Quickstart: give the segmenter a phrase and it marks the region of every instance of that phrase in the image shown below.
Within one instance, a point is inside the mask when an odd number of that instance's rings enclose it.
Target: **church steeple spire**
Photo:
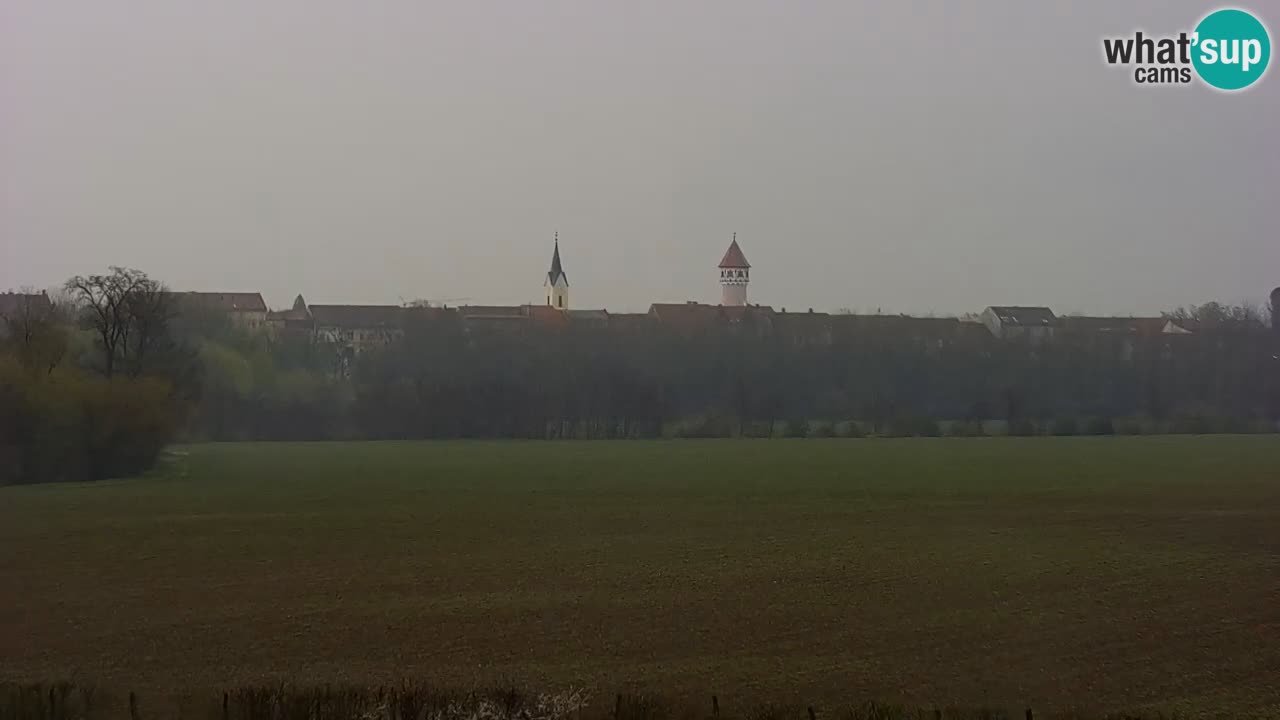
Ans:
[[[550,269],[548,273],[548,281],[554,285],[560,277],[564,276],[567,284],[567,277],[563,271],[562,264],[559,252],[558,241],[558,230],[555,234],[554,249]]]
[[[546,301],[547,305],[563,310],[568,308],[568,285],[567,275],[563,269],[558,246],[558,230],[555,235],[553,255],[550,268],[547,274],[544,284],[546,291]]]

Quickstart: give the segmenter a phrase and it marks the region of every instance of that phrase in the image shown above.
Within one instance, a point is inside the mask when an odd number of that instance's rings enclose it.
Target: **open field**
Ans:
[[[1178,709],[1193,715],[1280,716],[1280,437],[1213,437],[621,442],[261,444],[192,446],[156,477],[99,484],[0,488],[0,680],[77,679],[153,693],[274,681],[376,683],[411,677],[458,685],[507,681],[529,686],[647,689],[672,695],[779,701],[864,700],[1068,709]]]

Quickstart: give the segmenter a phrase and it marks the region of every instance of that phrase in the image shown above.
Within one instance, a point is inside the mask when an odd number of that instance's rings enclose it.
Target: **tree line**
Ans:
[[[811,343],[786,335],[722,323],[686,335],[654,326],[637,334],[590,327],[522,333],[469,334],[454,318],[435,318],[407,327],[404,341],[359,358],[352,381],[351,410],[359,431],[382,437],[614,437],[838,434],[936,434],[943,424],[976,435],[993,419],[1019,435],[1059,430],[1103,431],[1102,419],[1151,430],[1240,431],[1273,427],[1280,418],[1280,345],[1261,314],[1231,311],[1212,303],[1171,313],[1199,319],[1195,335],[1143,337],[1097,333],[1063,334],[1045,345],[999,341],[984,333],[958,336],[904,322],[869,323],[864,329]]]
[[[746,324],[720,324],[688,334],[654,323],[640,330],[576,325],[486,331],[468,326],[454,313],[406,313],[400,340],[359,354],[346,373],[334,372],[343,350],[308,333],[251,334],[217,312],[182,306],[161,284],[139,271],[114,267],[107,274],[72,277],[52,302],[27,301],[5,314],[0,343],[0,483],[95,479],[134,474],[151,467],[163,447],[174,440],[294,440],[450,438],[605,438],[733,436],[983,434],[996,422],[1010,434],[1136,431],[1240,431],[1273,428],[1280,417],[1280,343],[1267,326],[1266,311],[1212,303],[1166,314],[1197,329],[1191,335],[1061,334],[1048,344],[1002,342],[983,334],[947,335],[902,322],[869,323],[864,329],[813,342]]]

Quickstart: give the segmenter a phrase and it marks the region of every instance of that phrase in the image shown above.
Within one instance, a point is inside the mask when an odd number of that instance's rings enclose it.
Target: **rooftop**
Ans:
[[[719,268],[747,269],[751,267],[741,249],[736,241],[736,234],[728,249],[719,264]]]
[[[994,313],[1003,325],[1027,327],[1038,326],[1051,326],[1057,324],[1057,318],[1050,308],[1038,306],[992,306],[988,308]]]
[[[5,292],[0,294],[0,316],[11,316],[22,311],[25,306],[30,309],[47,309],[52,305],[48,297],[44,292],[38,293],[23,293]]]
[[[189,302],[207,309],[231,312],[267,312],[267,306],[261,294],[257,292],[208,292],[187,291],[172,294],[182,302]]]
[[[551,265],[547,277],[547,284],[554,286],[563,281],[564,286],[568,287],[567,275],[563,270],[558,247],[558,234],[557,232]]]
[[[460,315],[465,319],[524,319],[529,316],[525,309],[528,306],[498,306],[464,305],[457,308]]]

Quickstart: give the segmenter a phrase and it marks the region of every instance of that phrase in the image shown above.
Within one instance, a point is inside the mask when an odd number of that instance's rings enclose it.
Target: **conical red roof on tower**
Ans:
[[[749,264],[738,244],[735,237],[732,242],[719,265],[719,268],[725,268],[742,269],[751,268]]]

